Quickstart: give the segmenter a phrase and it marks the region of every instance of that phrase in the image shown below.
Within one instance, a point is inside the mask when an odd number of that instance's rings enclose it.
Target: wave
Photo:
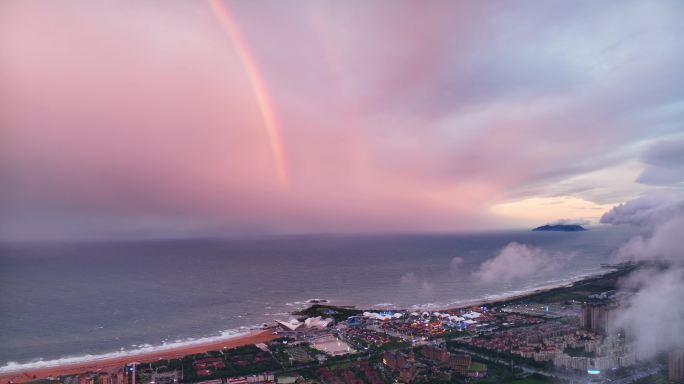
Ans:
[[[307,299],[305,302],[305,303],[310,304],[325,304],[330,303],[330,300],[328,299],[313,298],[311,299]]]
[[[115,358],[134,357],[141,355],[160,352],[209,343],[234,339],[248,335],[253,332],[260,329],[261,325],[255,326],[243,326],[233,329],[221,331],[221,335],[197,338],[187,338],[169,343],[163,341],[161,345],[153,345],[149,344],[133,345],[135,349],[123,349],[113,352],[98,354],[89,354],[74,356],[69,356],[61,358],[49,360],[43,360],[42,358],[24,363],[20,363],[11,361],[0,367],[0,374],[15,373],[23,371],[48,368],[53,368],[66,365],[85,363],[97,363],[98,361],[107,360]]]
[[[289,312],[278,312],[276,313],[263,313],[263,316],[273,316],[286,317],[290,317],[291,315],[291,313]]]
[[[22,363],[11,361],[0,367],[0,374],[14,373],[24,371],[84,363],[95,363],[99,361],[115,358],[132,357],[145,354],[177,349],[195,345],[200,345],[224,340],[228,340],[244,336],[263,327],[263,323],[250,326],[242,326],[232,329],[221,331],[219,335],[196,338],[189,337],[182,339],[177,339],[171,342],[166,339],[162,340],[160,345],[142,344],[131,345],[132,348],[122,348],[118,351],[99,354],[88,354],[45,360],[41,358]],[[521,289],[508,291],[498,294],[488,294],[474,298],[438,303],[433,302],[411,305],[406,309],[415,310],[439,310],[478,305],[484,302],[505,300],[539,291],[566,286],[580,280],[604,274],[609,270],[605,268],[591,268],[583,270],[579,273],[569,278],[561,279],[551,279],[537,284],[533,284]],[[326,299],[311,299],[307,300],[284,303],[286,307],[306,307],[310,305],[312,300],[331,301]],[[268,317],[288,317],[290,313],[276,311],[262,314]],[[371,306],[376,307],[397,307],[391,303],[380,303]]]
[[[298,308],[301,309],[308,307],[314,304],[329,304],[333,301],[331,299],[311,298],[312,299],[307,299],[303,301],[285,302],[285,306]]]
[[[578,281],[593,277],[600,276],[615,269],[599,268],[589,268],[578,274],[568,278],[548,280],[538,284],[534,284],[517,290],[511,290],[498,294],[486,294],[475,298],[458,300],[446,303],[427,303],[410,305],[409,309],[414,310],[442,310],[475,305],[479,305],[485,302],[501,301],[531,294],[535,292],[542,291],[569,286]]]

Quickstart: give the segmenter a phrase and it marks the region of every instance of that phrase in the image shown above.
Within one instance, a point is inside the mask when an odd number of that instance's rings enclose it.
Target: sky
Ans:
[[[682,190],[684,181],[684,5],[681,1],[406,1],[124,1],[120,2],[4,0],[0,8],[0,239],[226,235],[328,232],[427,232],[529,227],[560,220],[596,221],[616,204],[659,190]]]

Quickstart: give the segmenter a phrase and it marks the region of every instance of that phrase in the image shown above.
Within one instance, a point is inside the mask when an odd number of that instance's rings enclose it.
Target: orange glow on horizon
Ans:
[[[520,200],[497,204],[490,208],[491,212],[500,215],[515,218],[519,220],[525,220],[531,223],[546,223],[560,218],[581,219],[585,219],[594,222],[598,222],[601,216],[606,212],[612,208],[615,204],[599,204],[573,196],[558,196],[556,197],[533,197]]]
[[[280,129],[276,118],[274,109],[263,80],[259,72],[252,55],[248,48],[245,40],[242,36],[239,29],[228,8],[219,0],[209,0],[213,12],[217,18],[233,44],[250,81],[263,122],[268,134],[272,154],[274,159],[279,186],[283,189],[286,189],[288,185],[288,179],[286,162]]]

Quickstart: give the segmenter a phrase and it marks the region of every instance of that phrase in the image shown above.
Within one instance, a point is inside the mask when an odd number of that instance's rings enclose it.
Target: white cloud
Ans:
[[[684,214],[679,215],[655,227],[650,237],[636,236],[631,239],[617,251],[617,256],[619,260],[655,260],[680,263],[684,261],[684,220]]]
[[[434,284],[431,283],[427,281],[422,281],[421,286],[421,292],[425,294],[429,294],[433,292],[434,290]]]
[[[546,251],[541,248],[528,246],[514,242],[511,242],[499,252],[498,256],[484,262],[475,274],[483,283],[508,282],[528,277],[536,273],[553,268],[552,258]]]
[[[625,330],[629,339],[633,342],[639,355],[645,358],[652,358],[661,353],[684,344],[684,235],[684,197],[681,193],[672,192],[647,195],[617,206],[605,215],[601,222],[616,224],[629,224],[643,226],[644,233],[631,239],[617,251],[617,258],[641,261],[658,261],[657,266],[639,270],[628,278],[620,289],[627,292],[636,292],[617,310],[613,328]]]
[[[463,259],[460,257],[455,257],[451,260],[450,265],[450,269],[455,272],[459,270],[461,263],[462,265]]]
[[[617,251],[617,258],[621,260],[657,260],[670,263],[682,263],[684,259],[684,236],[682,236],[684,225],[684,194],[677,191],[663,191],[656,193],[652,193],[616,206],[602,217],[601,222],[611,224],[625,224],[638,226],[642,229],[643,234],[633,237]]]
[[[432,283],[427,280],[418,278],[414,272],[408,272],[403,275],[400,279],[401,284],[412,289],[414,291],[424,295],[428,295],[432,293],[435,287],[433,283]]]
[[[652,228],[680,214],[684,213],[684,194],[679,191],[668,190],[662,191],[652,192],[614,207],[601,217],[601,223],[614,225],[625,224]]]
[[[660,270],[646,270],[640,271],[631,277],[622,288],[628,290],[639,289],[616,314],[614,329],[624,329],[627,333],[628,338],[632,340],[638,352],[639,356],[646,359],[655,357],[659,352],[684,345],[684,267],[675,267],[664,271]]]
[[[401,283],[406,285],[410,284],[414,284],[418,282],[416,275],[412,272],[408,272],[403,275],[400,279]]]
[[[548,225],[590,225],[592,221],[586,219],[578,218],[571,219],[569,218],[563,218],[565,219],[560,219],[549,222]]]

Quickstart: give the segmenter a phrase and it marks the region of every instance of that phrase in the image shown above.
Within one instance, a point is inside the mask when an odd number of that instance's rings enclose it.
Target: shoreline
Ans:
[[[540,295],[548,294],[555,291],[560,291],[572,288],[578,284],[605,278],[623,270],[618,268],[586,275],[581,275],[576,278],[556,283],[530,289],[526,291],[516,292],[512,292],[511,294],[479,299],[468,302],[458,306],[445,308],[445,310],[454,310],[463,309],[474,306],[491,305],[502,305],[511,303],[522,300],[527,300]]]
[[[0,384],[13,382],[18,383],[25,382],[41,378],[92,372],[118,370],[126,364],[132,362],[150,362],[162,359],[177,358],[193,354],[266,342],[273,340],[278,337],[273,334],[272,328],[266,329],[256,329],[243,334],[237,335],[223,339],[216,339],[204,341],[198,339],[195,343],[151,351],[128,351],[116,356],[101,355],[74,357],[82,361],[66,362],[58,360],[45,361],[46,367],[26,367],[27,365],[40,363],[28,363],[16,364],[16,369],[10,366],[0,367],[6,371],[0,371]],[[430,311],[446,311],[461,310],[476,306],[491,305],[504,305],[574,289],[579,286],[607,278],[618,277],[633,270],[635,266],[611,266],[609,270],[587,275],[581,275],[558,283],[504,295],[475,299],[438,308],[431,308]],[[407,312],[416,311],[408,308],[393,310]],[[301,311],[296,311],[291,313],[295,315]]]
[[[635,264],[626,264],[628,265],[606,267],[611,268],[604,273],[584,276],[574,281],[563,284],[553,287],[548,287],[536,289],[528,293],[504,298],[499,298],[487,301],[483,304],[498,305],[504,305],[513,304],[522,301],[539,298],[542,298],[547,295],[561,293],[565,291],[576,289],[595,282],[607,279],[618,278],[635,270],[639,266]]]
[[[579,285],[627,273],[637,267],[633,265],[613,265],[615,266],[602,267],[606,269],[592,273],[581,275],[551,284],[499,295],[484,297],[432,308],[397,308],[391,310],[408,312],[417,311],[448,311],[461,310],[476,306],[491,305],[504,305],[526,300],[545,295],[575,288]]]
[[[133,362],[145,363],[165,359],[178,358],[183,356],[228,348],[234,348],[242,346],[268,342],[277,338],[271,328],[264,330],[255,330],[243,335],[239,335],[221,340],[215,340],[161,350],[135,353],[134,351],[123,356],[101,357],[94,356],[89,360],[64,364],[57,363],[52,366],[29,368],[22,368],[20,364],[15,371],[10,368],[5,372],[0,372],[0,383],[21,383],[43,378],[92,372],[118,370],[128,363]]]

